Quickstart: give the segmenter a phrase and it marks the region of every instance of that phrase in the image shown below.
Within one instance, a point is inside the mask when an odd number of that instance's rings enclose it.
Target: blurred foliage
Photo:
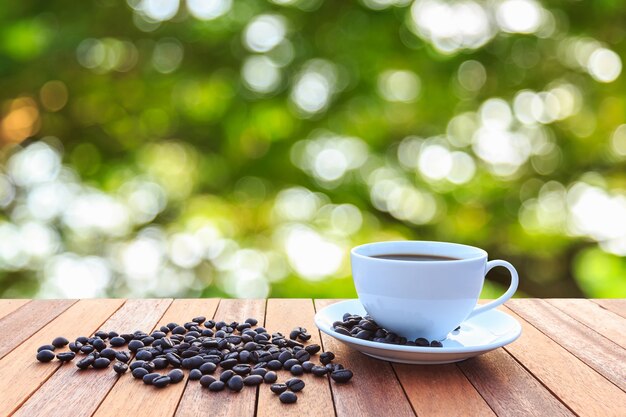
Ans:
[[[473,1],[397,0],[328,1],[320,0],[131,0],[25,1],[2,4],[0,15],[0,297],[173,296],[296,297],[352,297],[355,293],[349,273],[349,248],[369,241],[403,239],[454,241],[486,248],[491,258],[507,259],[518,268],[521,278],[519,295],[546,297],[626,297],[626,92],[622,70],[626,8],[620,1],[595,2],[514,0]],[[496,297],[509,280],[503,272],[491,272],[483,296]]]

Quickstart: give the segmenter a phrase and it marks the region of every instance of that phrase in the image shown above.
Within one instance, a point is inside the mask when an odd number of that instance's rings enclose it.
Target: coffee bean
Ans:
[[[282,403],[287,404],[291,404],[296,402],[297,400],[297,396],[294,392],[286,391],[279,395],[279,399]]]
[[[280,353],[277,359],[282,363],[284,363],[288,360],[293,358],[293,354],[290,351],[286,350]]]
[[[95,359],[92,365],[93,368],[98,369],[102,369],[106,368],[110,365],[111,361],[107,358],[100,357],[96,359]]]
[[[295,359],[296,359],[301,363],[302,363],[309,360],[311,357],[311,355],[306,350],[302,349],[302,350],[297,351],[295,355]]]
[[[234,375],[229,379],[227,384],[229,389],[233,391],[240,391],[242,390],[244,385],[243,378],[239,375]]]
[[[96,350],[101,351],[107,347],[107,345],[105,341],[97,338],[93,340],[92,345]]]
[[[152,381],[152,385],[158,388],[163,388],[170,384],[171,380],[169,376],[159,376]]]
[[[316,364],[311,370],[312,373],[317,376],[323,376],[327,374],[329,372],[328,369],[322,366],[317,366]]]
[[[283,368],[286,370],[290,370],[292,366],[297,365],[301,364],[300,363],[297,359],[289,359],[283,364]]]
[[[50,345],[44,345],[40,346],[37,350],[37,352],[44,350],[54,351],[57,348],[53,345],[49,344]]]
[[[226,386],[224,382],[220,381],[215,381],[208,386],[209,390],[213,392],[216,392],[224,390],[225,386]]]
[[[319,359],[321,363],[325,365],[329,363],[336,358],[333,352],[328,351],[321,354]]]
[[[64,337],[56,337],[52,342],[51,344],[55,347],[60,348],[66,346],[69,342],[69,340]]]
[[[230,370],[225,370],[227,371],[223,371],[220,375],[220,379],[222,382],[226,382],[235,375],[234,371]]]
[[[430,346],[433,347],[443,347],[443,345],[440,341],[434,340],[430,342]]]
[[[278,360],[272,360],[267,363],[267,368],[271,370],[278,370],[282,368],[283,367],[283,363],[282,363]]]
[[[154,368],[158,370],[164,369],[168,367],[169,363],[165,357],[159,357],[155,359],[151,362],[154,364]]]
[[[273,383],[277,381],[278,377],[276,372],[272,371],[268,371],[265,375],[264,377],[264,381],[267,383]]]
[[[68,344],[68,348],[73,352],[78,353],[83,345],[79,342],[72,342]]]
[[[365,330],[360,330],[355,336],[355,337],[363,340],[367,340],[371,338],[373,335],[371,331]]]
[[[252,375],[259,375],[263,377],[267,374],[268,371],[266,369],[262,368],[258,368],[256,369],[251,369],[253,370],[249,373]]]
[[[205,362],[198,368],[202,373],[203,374],[210,374],[214,372],[217,368],[217,366],[215,363],[209,362]]]
[[[198,369],[192,369],[189,373],[189,380],[197,380],[201,379],[202,375],[203,375],[202,372]]]
[[[141,360],[147,361],[151,361],[153,358],[153,356],[149,351],[145,350],[139,350],[136,355],[136,359]]]
[[[189,358],[186,358],[182,360],[182,367],[186,369],[196,369],[200,367],[204,362],[203,358],[198,355],[196,355]]]
[[[184,378],[184,374],[182,370],[178,369],[174,369],[170,371],[166,375],[170,377],[170,383],[174,384],[177,383],[181,382]]]
[[[63,352],[56,355],[57,359],[61,361],[62,362],[66,362],[70,361],[74,359],[76,354],[73,352]]]
[[[156,373],[150,373],[145,375],[144,375],[142,379],[144,384],[148,385],[152,385],[154,379],[155,379],[161,376],[160,374]]]
[[[258,320],[254,318],[249,318],[245,320],[245,323],[247,323],[253,326],[257,325],[258,324]]]
[[[141,348],[145,346],[143,342],[139,340],[133,340],[128,343],[128,348],[132,353],[136,352]]]
[[[349,330],[344,327],[340,326],[339,326],[334,329],[334,331],[337,333],[347,336],[352,336]]]
[[[176,354],[171,352],[166,354],[166,358],[172,367],[179,368],[182,366],[182,362],[180,357]]]
[[[37,353],[36,358],[38,361],[43,362],[48,362],[52,361],[55,357],[55,354],[50,350],[42,350]]]
[[[285,383],[290,390],[294,392],[296,392],[301,391],[305,386],[305,382],[300,379],[296,378],[292,378],[288,380]]]
[[[83,345],[80,350],[80,352],[85,354],[89,354],[95,350],[93,346],[89,345]]]
[[[154,364],[151,362],[143,361],[143,363],[142,367],[150,372],[153,372],[155,369]]]
[[[349,381],[353,376],[353,372],[347,369],[338,369],[340,370],[336,370],[331,373],[331,377],[335,382],[340,383],[345,383]]]
[[[200,379],[199,381],[201,386],[208,388],[212,383],[216,381],[216,380],[213,376],[207,375],[203,375]]]
[[[101,330],[95,333],[94,336],[104,340],[108,338],[108,332],[105,332]]]
[[[258,375],[247,375],[243,380],[244,384],[250,386],[254,386],[259,385],[263,383],[264,379],[262,376]]]
[[[107,358],[111,360],[115,359],[116,357],[116,351],[110,348],[105,348],[100,352],[100,356],[103,357]]]
[[[142,378],[150,372],[144,368],[140,367],[133,369],[131,373],[134,378],[140,379]]]
[[[418,346],[423,347],[429,346],[430,343],[429,342],[427,339],[420,337],[415,340],[415,344]]]
[[[228,359],[221,362],[220,365],[223,369],[230,369],[234,367],[238,363],[237,359]]]
[[[280,383],[275,383],[271,385],[270,389],[273,393],[278,394],[280,394],[286,391],[287,391],[288,388],[286,384]]]
[[[313,368],[315,365],[313,362],[309,361],[304,361],[301,366],[305,372],[311,372]]]
[[[193,318],[192,321],[193,322],[200,324],[201,324],[206,321],[206,317],[202,316],[198,316],[198,317]]]
[[[114,371],[118,374],[123,374],[128,371],[128,366],[126,363],[117,361],[113,366]]]
[[[295,376],[299,376],[304,374],[304,370],[302,366],[299,364],[292,366],[290,369],[291,374]]]
[[[235,365],[232,369],[234,372],[242,376],[248,375],[251,371],[251,367],[249,365],[243,364],[237,364],[239,365]]]
[[[315,355],[317,353],[321,350],[321,347],[319,345],[315,344],[310,344],[312,345],[309,345],[304,348],[306,352],[307,352],[311,355]]]
[[[76,363],[76,365],[79,369],[83,369],[83,370],[88,368],[92,365],[95,360],[95,358],[94,357],[90,355],[80,360]]]

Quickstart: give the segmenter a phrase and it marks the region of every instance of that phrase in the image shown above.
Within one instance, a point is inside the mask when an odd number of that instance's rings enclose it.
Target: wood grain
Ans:
[[[624,318],[626,318],[626,299],[594,299],[590,301],[592,301],[606,309],[615,313],[619,315]]]
[[[78,369],[73,362],[59,368],[24,404],[13,416],[28,417],[36,415],[44,415],[48,417],[62,417],[70,415],[74,417],[91,416],[96,409],[120,377],[110,368],[102,370],[89,369],[85,370]],[[106,321],[100,328],[106,331],[114,330],[120,333],[131,333],[137,330],[147,330],[152,328],[157,322],[171,303],[171,299],[165,300],[129,300]],[[130,377],[129,373],[121,378]],[[63,403],[63,407],[58,406]]]
[[[547,299],[546,301],[588,327],[619,345],[623,348],[626,348],[626,320],[617,314],[613,313],[586,299]]]
[[[33,301],[0,319],[0,334],[5,335],[11,335],[11,337],[4,337],[0,338],[0,359],[7,355],[10,351],[69,308],[77,300],[33,300]],[[50,343],[52,339],[45,342],[46,344]]]
[[[556,398],[537,380],[508,354],[503,349],[498,349],[483,355],[457,363],[460,368],[498,416],[518,416],[522,417],[533,416],[573,416],[574,414]]]
[[[99,417],[108,416],[112,417],[123,416],[135,416],[144,415],[152,417],[172,417],[185,387],[185,382],[174,384],[160,390],[154,387],[143,384],[140,380],[133,378],[129,373],[120,378],[100,405],[94,415]],[[176,299],[168,308],[156,327],[172,322],[183,324],[189,321],[194,317],[202,315],[212,317],[219,301],[215,299]],[[164,374],[172,368],[169,368],[160,372]]]
[[[335,415],[328,377],[317,377],[311,374],[306,374],[300,377],[305,383],[307,388],[297,394],[299,399],[295,404],[286,406],[279,401],[276,394],[272,393],[267,385],[260,387],[257,410],[257,416],[261,417],[286,416],[307,416],[330,417]],[[296,327],[302,326],[309,330],[312,337],[308,344],[321,344],[321,338],[314,321],[315,309],[311,299],[270,299],[267,303],[265,325],[271,332],[280,332],[287,336]],[[279,371],[279,383],[293,377],[288,371]],[[312,358],[314,363],[319,364],[317,355]]]
[[[557,343],[542,333],[509,309],[499,307],[518,320],[522,326],[522,335],[517,341],[505,347],[508,352],[550,390],[580,416],[623,416],[626,409],[626,394],[613,384],[588,366]]]
[[[102,299],[100,300],[82,300],[76,303],[0,360],[0,407],[0,416],[8,415],[16,409],[59,368],[61,362],[39,363],[35,358],[37,348],[43,344],[47,344],[56,337],[62,335],[68,338],[91,334],[112,314],[123,304],[123,300],[113,299]],[[57,404],[60,408],[63,404]]]
[[[28,299],[2,299],[0,302],[0,319],[7,315],[11,313],[31,301]]]
[[[407,416],[414,416],[415,414],[391,366],[388,362],[374,359],[348,347],[326,334],[322,334],[322,341],[324,350],[334,352],[336,356],[335,363],[340,363],[354,372],[354,378],[347,384],[337,384],[331,381],[331,386],[336,412],[339,417],[346,416],[392,416],[396,417]],[[315,300],[315,306],[318,311],[337,300]]]
[[[507,302],[507,306],[516,313],[577,357],[622,389],[626,391],[626,351],[618,345],[600,335],[543,300],[533,299],[512,299]]]
[[[187,385],[176,411],[176,416],[197,416],[201,415],[220,416],[232,416],[241,417],[254,416],[258,387],[246,387],[238,393],[227,390],[215,393],[201,387],[197,381],[190,381]],[[259,325],[264,323],[265,308],[266,300],[243,300],[222,299],[215,315],[216,320],[222,320],[228,323],[233,321],[242,322],[246,319],[252,317],[259,320]]]
[[[439,365],[419,365],[393,364],[396,373],[417,415],[421,417],[434,416],[444,417],[449,416],[467,416],[486,417],[495,415],[489,406],[482,397],[455,364]]]

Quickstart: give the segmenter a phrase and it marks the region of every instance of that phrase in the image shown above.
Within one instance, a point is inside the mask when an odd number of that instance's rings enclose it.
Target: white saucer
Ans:
[[[355,349],[369,356],[379,359],[394,362],[414,364],[441,364],[461,361],[490,351],[508,344],[516,340],[521,335],[521,326],[517,320],[505,313],[495,309],[484,312],[462,323],[460,330],[451,332],[446,339],[442,341],[443,347],[421,347],[386,344],[359,339],[337,333],[333,330],[332,325],[334,321],[341,321],[344,313],[363,315],[368,314],[358,299],[339,302],[326,307],[315,314],[315,323],[321,331]]]

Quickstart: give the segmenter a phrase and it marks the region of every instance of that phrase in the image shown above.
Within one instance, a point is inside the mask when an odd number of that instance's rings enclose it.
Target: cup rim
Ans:
[[[366,255],[358,252],[361,250],[381,245],[406,244],[424,244],[433,246],[450,247],[455,247],[461,249],[470,250],[475,252],[475,256],[469,256],[458,259],[435,261],[437,260],[428,261],[429,264],[448,264],[469,262],[487,258],[488,256],[487,252],[483,249],[469,245],[452,242],[439,241],[405,240],[401,241],[382,241],[366,243],[352,248],[350,252],[352,256],[358,258],[376,262],[391,263],[399,263],[406,264],[406,261],[401,260],[377,258],[371,255]]]

